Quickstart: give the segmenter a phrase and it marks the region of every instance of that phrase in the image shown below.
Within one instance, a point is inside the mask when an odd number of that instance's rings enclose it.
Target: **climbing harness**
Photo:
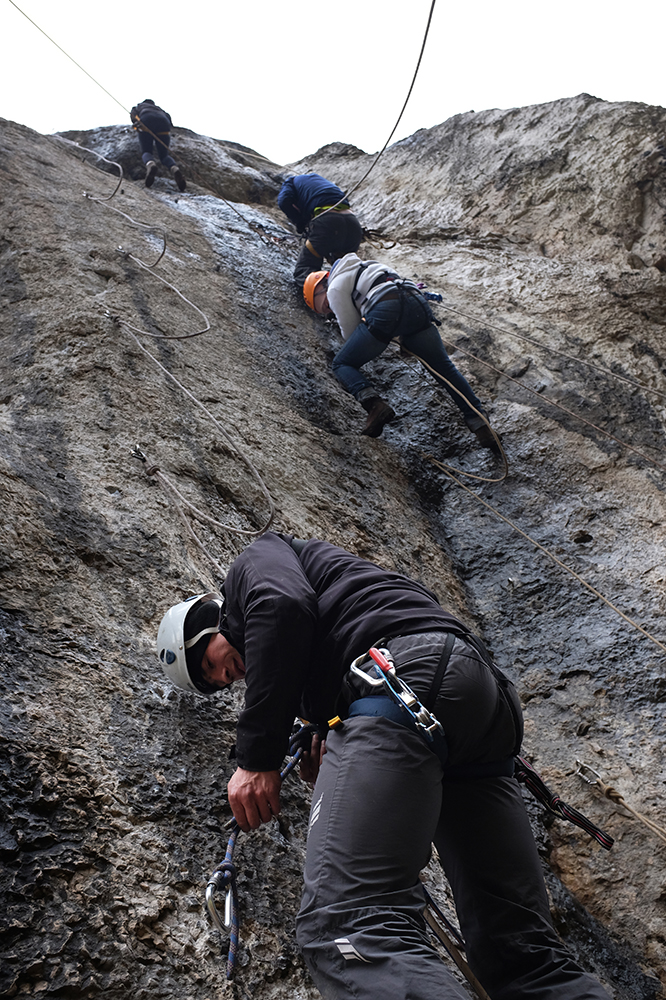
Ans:
[[[588,784],[597,786],[605,797],[623,808],[647,827],[653,834],[666,844],[666,830],[648,817],[629,806],[622,795],[614,788],[603,781],[599,773],[592,767],[576,759],[576,768],[575,774]]]
[[[550,790],[536,770],[520,755],[516,759],[514,775],[519,782],[525,784],[530,791],[550,812],[561,817],[578,826],[595,839],[605,850],[610,850],[615,840],[603,831],[576,809],[566,803],[555,793]]]
[[[413,730],[425,740],[444,765],[449,754],[442,724],[422,703],[408,685],[396,674],[394,660],[389,650],[380,644],[386,640],[379,640],[379,648],[373,646],[367,652],[354,659],[350,666],[351,675],[369,688],[371,693],[352,702],[349,712],[350,716],[380,715],[391,718]],[[383,691],[386,697],[376,697]]]
[[[233,855],[240,827],[234,818],[229,825],[231,830],[227,845],[224,859],[213,871],[208,881],[205,895],[207,908],[214,924],[223,935],[229,934],[229,946],[226,971],[227,981],[233,977],[240,932],[240,922],[238,904],[237,879],[237,871],[233,861]],[[311,738],[313,733],[318,728],[304,724],[292,738],[289,749],[291,756],[280,774],[282,782],[295,767],[303,755],[304,749],[298,742],[302,732],[306,730],[304,739]],[[215,893],[225,890],[224,917],[222,920],[216,904]]]

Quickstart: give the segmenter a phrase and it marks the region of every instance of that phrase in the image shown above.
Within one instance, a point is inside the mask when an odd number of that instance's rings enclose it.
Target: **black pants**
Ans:
[[[155,158],[155,149],[160,160],[165,167],[169,168],[177,162],[171,156],[169,152],[170,138],[170,125],[168,119],[158,114],[143,114],[141,121],[151,132],[139,130],[138,135],[144,164]]]
[[[349,719],[327,738],[327,751],[313,795],[302,904],[297,921],[297,938],[316,985],[326,1000],[353,997],[357,1000],[451,1000],[465,996],[429,944],[422,915],[424,901],[418,875],[429,859],[431,842],[435,842],[453,891],[470,966],[494,1000],[610,1000],[600,984],[576,965],[552,928],[541,868],[519,787],[512,777],[494,777],[463,781],[443,780],[443,766],[418,735],[387,719],[362,717]],[[501,704],[474,651],[461,649],[458,639],[437,705],[438,714],[447,702],[445,725],[453,759],[458,763],[487,757],[495,739],[499,757],[505,756],[512,728],[505,713],[496,732],[493,707]],[[425,685],[427,670],[414,659],[409,672]]]
[[[363,239],[363,230],[355,215],[350,212],[330,211],[312,220],[308,228],[308,239],[315,250],[315,255],[304,245],[301,251],[294,270],[294,278],[301,287],[309,273],[323,269],[324,257],[332,263],[346,254],[357,251]]]

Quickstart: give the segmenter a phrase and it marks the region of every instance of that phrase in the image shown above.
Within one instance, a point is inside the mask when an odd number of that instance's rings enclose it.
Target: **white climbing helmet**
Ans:
[[[218,629],[217,625],[205,628],[189,639],[185,641],[184,632],[185,620],[190,612],[200,603],[212,601],[221,609],[223,602],[218,593],[197,594],[171,607],[162,618],[157,635],[157,649],[158,657],[166,674],[175,685],[185,690],[204,693],[193,681],[187,666],[186,651],[197,643],[204,635],[216,633]]]

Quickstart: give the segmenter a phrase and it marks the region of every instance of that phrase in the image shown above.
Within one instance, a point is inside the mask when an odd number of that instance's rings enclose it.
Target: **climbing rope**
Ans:
[[[50,42],[126,113],[131,116],[131,111],[94,77],[49,35],[12,0],[8,1]],[[220,196],[219,199],[239,217],[248,227],[255,232],[266,245],[281,244],[284,240],[298,238],[283,227],[277,226],[282,230],[283,236],[268,238],[264,236],[261,226],[247,219],[229,202]],[[139,119],[143,131],[147,132],[154,140],[167,150],[171,148],[143,122]],[[98,198],[92,198],[90,200],[107,201],[114,197],[118,190],[122,181],[122,167],[118,164],[113,164],[119,167],[121,174],[117,187],[108,199]],[[71,142],[63,137],[59,136],[53,136],[61,141],[66,142]],[[113,163],[99,154],[95,154],[108,163]],[[74,146],[79,145],[72,142]]]
[[[421,64],[430,28],[435,6],[436,0],[432,0],[421,48],[410,86],[402,108],[394,125],[386,141],[366,172],[356,184],[334,205],[318,213],[318,218],[334,210],[340,205],[348,202],[352,195],[362,185],[374,168],[388,146],[399,125],[405,111],[413,90]]]
[[[89,163],[87,154],[91,154],[111,166],[117,167],[119,172],[119,177],[116,186],[111,194],[105,197],[95,196],[84,190],[83,196],[93,201],[102,202],[110,201],[117,193],[123,181],[124,175],[123,169],[120,163],[108,159],[101,154],[95,151],[57,134],[53,134],[46,138],[64,143],[80,152],[85,154],[80,162],[85,163]]]
[[[149,462],[137,446],[132,454],[147,466],[147,474],[157,479],[166,491],[176,498],[176,509],[188,533],[204,556],[208,559],[223,579],[226,572],[197,535],[185,516],[181,503],[198,518],[221,529],[246,536],[255,537],[264,533],[273,521],[275,513],[275,506],[263,479],[253,463],[213,414],[161,364],[155,356],[142,345],[136,334],[163,340],[181,340],[193,338],[209,331],[211,326],[207,316],[173,284],[152,270],[162,258],[166,249],[166,234],[164,234],[164,244],[161,254],[155,262],[148,264],[120,247],[118,251],[142,268],[153,273],[156,278],[178,295],[180,299],[193,308],[204,320],[203,328],[181,335],[154,334],[139,327],[120,317],[108,315],[117,324],[126,328],[129,335],[144,354],[190,399],[195,403],[213,423],[232,451],[244,462],[268,503],[270,513],[261,529],[251,530],[224,523],[205,514],[184,497],[155,463]],[[157,228],[140,222],[113,206],[106,204],[106,206],[133,224],[146,229]],[[84,191],[84,196],[96,201],[109,201],[105,199],[95,198]],[[81,149],[77,144],[63,140],[67,143]],[[116,163],[122,173],[122,168]]]
[[[226,571],[193,529],[185,514],[183,506],[200,520],[226,531],[255,538],[267,531],[275,516],[275,506],[261,475],[248,457],[209,410],[188,390],[139,341],[136,334],[162,340],[181,340],[193,338],[209,331],[211,326],[206,315],[174,285],[153,270],[163,257],[167,246],[166,233],[163,233],[163,249],[156,261],[148,264],[119,246],[119,252],[145,270],[150,272],[197,312],[205,322],[203,328],[181,335],[154,334],[134,325],[125,319],[107,314],[117,324],[124,327],[141,351],[189,398],[195,403],[214,424],[229,447],[246,465],[268,503],[269,511],[267,519],[261,528],[252,530],[221,522],[207,515],[186,499],[155,463],[149,461],[137,446],[131,454],[145,464],[147,474],[156,479],[174,502],[175,507],[187,533],[223,580]],[[118,190],[119,184],[108,198],[99,198],[84,191],[84,196],[90,200],[102,202],[133,225],[146,229],[159,228],[147,223],[142,223],[108,203]],[[56,138],[81,152],[82,147],[62,137]],[[101,159],[118,167],[122,179],[122,166],[94,153]]]
[[[455,344],[449,344],[457,350],[519,386],[524,390],[570,416],[576,420],[585,424],[609,439],[615,442],[625,449],[635,453],[649,463],[662,471],[666,472],[666,466],[633,446],[561,404],[532,389],[519,380],[461,347]]]
[[[577,768],[574,773],[588,784],[597,786],[605,797],[623,808],[647,827],[653,834],[666,844],[666,830],[648,817],[629,806],[623,796],[613,787],[604,783],[599,774],[594,768],[576,759]]]
[[[130,331],[129,335],[144,354],[204,413],[217,429],[229,447],[244,463],[259,487],[268,504],[269,514],[263,526],[256,530],[241,529],[235,526],[220,522],[206,515],[184,498],[155,465],[149,465],[148,475],[154,475],[198,517],[222,529],[249,536],[259,536],[268,529],[275,516],[275,505],[261,475],[249,457],[236,443],[224,427],[203,403],[202,403],[149,351],[140,342],[136,335]],[[115,318],[119,324],[124,324],[124,320]]]
[[[231,830],[223,862],[215,868],[208,881],[205,896],[208,911],[215,926],[224,936],[229,930],[229,946],[226,971],[227,981],[233,977],[240,932],[237,884],[237,871],[233,861],[233,855],[240,828],[236,820],[232,819],[228,825]],[[304,730],[308,729],[312,731],[314,727],[305,725],[291,738],[289,751],[291,756],[280,774],[281,782],[296,767],[304,752],[302,746],[297,746],[297,742]],[[215,901],[215,893],[225,889],[225,918],[221,919]]]
[[[458,479],[440,462],[430,455],[421,452],[422,457],[441,469],[449,478],[528,541],[554,561],[558,565],[569,573],[588,590],[607,605],[624,620],[666,653],[666,645],[657,639],[649,632],[623,612],[615,605],[548,549],[538,542],[509,519]]]
[[[161,340],[182,340],[191,339],[209,331],[211,326],[206,314],[193,303],[172,284],[168,280],[153,272],[155,278],[176,293],[180,299],[193,308],[202,318],[205,325],[200,329],[183,334],[176,334],[170,335],[159,333],[152,333],[142,328],[136,326],[123,319],[117,320],[124,326],[135,333]],[[148,265],[119,246],[118,250],[126,259],[130,259],[149,272],[161,258],[152,265]]]
[[[458,388],[438,372],[421,357],[403,346],[393,351],[399,355],[403,352],[415,358],[434,375],[438,381],[443,381],[455,393],[483,420],[485,425],[491,432],[499,449],[504,466],[502,475],[497,479],[479,476],[441,463],[442,467],[458,474],[478,481],[490,483],[501,483],[508,477],[508,461],[500,439],[490,424],[486,415],[477,409]]]

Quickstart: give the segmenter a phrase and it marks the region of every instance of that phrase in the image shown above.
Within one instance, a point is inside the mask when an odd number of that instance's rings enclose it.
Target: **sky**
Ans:
[[[18,6],[112,95],[108,96],[52,44],[7,0],[0,0],[0,38],[4,39],[0,73],[0,115],[45,133],[129,122],[128,109],[148,96],[171,114],[175,126],[249,146],[279,164],[292,163],[332,141],[351,143],[370,153],[382,147],[396,122],[415,68],[432,0],[339,0],[325,4],[307,0],[185,0],[148,6],[138,0],[114,0],[106,5],[85,0],[14,0]],[[612,0],[475,0],[474,4],[437,0],[425,54],[414,91],[392,142],[466,111],[525,106],[588,93],[608,101],[634,101],[665,106],[666,80],[663,52],[666,23],[665,0],[647,0],[638,8]]]

